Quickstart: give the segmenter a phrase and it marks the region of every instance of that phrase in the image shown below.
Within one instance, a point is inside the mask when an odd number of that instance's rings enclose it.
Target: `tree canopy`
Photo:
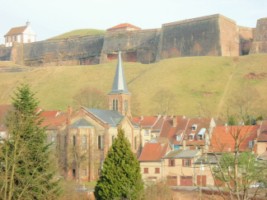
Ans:
[[[38,102],[35,98],[28,85],[21,85],[14,94],[13,101],[13,107],[6,117],[6,125],[8,136],[7,138],[1,141],[0,152],[0,161],[1,165],[0,172],[0,199],[50,199],[56,199],[60,193],[60,189],[58,181],[55,178],[55,171],[49,158],[50,153],[46,138],[45,128],[41,127],[41,120],[37,111],[38,107]]]
[[[131,150],[129,142],[125,136],[123,130],[118,130],[118,137],[115,139],[113,144],[108,152],[107,156],[104,162],[100,177],[95,188],[95,195],[96,199],[100,200],[111,199],[138,199],[141,197],[143,190],[143,182],[141,176],[139,163],[136,157]]]

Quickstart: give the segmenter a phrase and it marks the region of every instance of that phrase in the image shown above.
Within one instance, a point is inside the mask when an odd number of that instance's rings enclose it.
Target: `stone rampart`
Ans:
[[[155,62],[157,55],[157,50],[159,45],[159,41],[160,29],[151,29],[149,30],[123,31],[108,32],[105,36],[104,41],[102,52],[101,62],[106,62],[109,60],[116,59],[117,55],[116,51],[120,50],[124,52],[123,58],[125,61],[134,62],[148,63]]]
[[[24,45],[24,59],[26,65],[42,65],[53,64],[57,65],[88,64],[98,64],[103,44],[103,36],[86,36],[82,37],[60,40],[51,40],[32,43]]]
[[[218,14],[210,16],[181,21],[165,24],[164,23],[162,27],[161,46],[159,52],[161,59],[173,57],[190,56],[207,56],[205,55],[219,56],[221,55],[220,42],[219,43],[220,36],[219,38],[220,33],[218,19]]]
[[[267,18],[262,18],[257,21],[257,25],[255,31],[252,46],[250,52],[250,54],[263,53],[267,53]]]
[[[0,46],[0,61],[10,61],[11,55],[11,48],[10,47],[8,48],[4,46]]]
[[[117,58],[117,54],[118,50],[123,51],[123,60],[130,62],[153,63],[165,58],[191,56],[232,56],[245,55],[249,53],[267,53],[267,18],[259,19],[255,29],[237,26],[235,21],[221,15],[217,14],[191,19],[163,24],[161,29],[140,30],[107,31],[105,35],[99,36],[87,36],[71,38],[59,40],[49,40],[20,45],[16,45],[12,48],[0,47],[0,60],[11,60],[19,64],[24,64],[29,66],[56,65],[86,65],[103,63]]]
[[[250,49],[251,49],[253,37],[253,28],[251,28],[239,26],[238,28],[239,34],[240,51],[239,54],[241,55],[245,55],[249,54]]]

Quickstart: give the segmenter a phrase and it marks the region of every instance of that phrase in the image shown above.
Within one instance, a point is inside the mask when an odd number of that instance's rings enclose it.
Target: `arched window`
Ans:
[[[113,109],[114,111],[118,111],[118,100],[117,99],[113,99]]]

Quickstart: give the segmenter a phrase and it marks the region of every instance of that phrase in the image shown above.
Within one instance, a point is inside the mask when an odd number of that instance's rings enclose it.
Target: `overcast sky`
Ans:
[[[32,28],[37,33],[37,40],[42,40],[76,29],[91,28],[104,30],[118,24],[127,22],[145,29],[154,28],[160,28],[162,24],[191,18],[215,14],[219,13],[234,20],[238,25],[250,27],[256,27],[257,19],[267,17],[267,0],[0,0],[0,44],[4,43],[4,36],[10,28],[25,25],[26,21],[30,21]]]

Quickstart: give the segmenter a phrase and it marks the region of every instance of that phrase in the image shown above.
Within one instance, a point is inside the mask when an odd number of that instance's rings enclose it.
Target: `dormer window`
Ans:
[[[181,141],[181,135],[176,135],[176,141]]]
[[[199,132],[198,131],[198,135],[197,135],[199,140],[203,140],[205,137],[206,128],[201,128]]]
[[[191,133],[190,135],[189,133],[189,140],[194,140],[194,138],[195,134]]]
[[[197,129],[197,124],[193,124],[191,128],[193,132],[194,131]]]

